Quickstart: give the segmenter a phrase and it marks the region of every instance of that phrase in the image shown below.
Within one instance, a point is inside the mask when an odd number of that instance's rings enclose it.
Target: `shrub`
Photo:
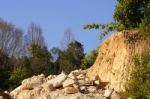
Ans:
[[[132,73],[131,78],[129,82],[127,90],[128,94],[128,96],[133,98],[134,99],[150,99],[150,52],[145,52],[140,55],[135,55],[133,59],[135,67]]]

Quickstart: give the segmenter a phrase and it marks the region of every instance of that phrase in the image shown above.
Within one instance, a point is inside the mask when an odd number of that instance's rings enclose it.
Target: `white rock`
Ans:
[[[87,94],[89,91],[88,91],[86,86],[80,86],[80,92],[83,93]]]
[[[95,92],[96,92],[96,87],[94,86],[91,86],[87,87],[88,91],[92,93]]]
[[[45,78],[43,74],[40,75],[31,77],[32,78],[28,78],[22,81],[22,88],[25,89],[32,89],[36,87],[41,85],[43,82],[44,84]]]
[[[119,94],[114,91],[113,91],[111,95],[111,99],[120,99]]]
[[[79,89],[79,85],[77,84],[73,84],[73,87],[77,89]]]
[[[78,84],[81,86],[87,85],[91,85],[93,84],[89,81],[83,80],[78,80]]]
[[[79,70],[75,70],[70,73],[72,73],[76,76],[80,75],[81,74],[85,74],[85,72],[83,72],[80,68]]]
[[[19,94],[14,97],[14,99],[33,99],[32,95],[33,95],[31,91],[32,90],[22,90]]]
[[[14,89],[14,90],[10,92],[10,95],[13,97],[17,96],[22,89],[22,86],[20,86]]]
[[[4,99],[4,97],[2,96],[0,96],[0,99]]]
[[[45,91],[50,92],[54,90],[55,90],[55,89],[52,84],[46,83],[45,83],[41,85]]]
[[[65,87],[67,88],[63,88],[65,89],[63,90],[65,94],[73,94],[78,92],[79,90],[77,88],[71,87]]]
[[[68,78],[70,78],[74,80],[78,79],[77,78],[73,73],[70,73],[68,76]]]
[[[80,86],[80,90],[84,90],[88,88],[85,86]]]
[[[106,97],[110,97],[112,92],[112,90],[110,89],[106,89],[104,92],[104,96]]]
[[[4,92],[5,94],[9,94],[9,93],[6,89]]]
[[[53,85],[53,87],[60,87],[65,79],[67,78],[67,75],[63,72],[56,77],[46,82]]]
[[[85,77],[85,74],[79,74],[81,75],[77,76],[77,79],[85,79],[86,75]]]
[[[95,82],[94,80],[94,85],[99,86],[100,86],[100,82],[101,81],[97,80]]]
[[[52,79],[56,77],[56,75],[49,75],[46,79],[47,81]]]
[[[72,85],[76,83],[76,81],[75,80],[68,78],[63,82],[63,87],[65,87],[74,86]]]

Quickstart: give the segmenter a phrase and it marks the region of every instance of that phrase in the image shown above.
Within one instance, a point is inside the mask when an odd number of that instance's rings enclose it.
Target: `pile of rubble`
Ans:
[[[118,99],[119,97],[117,93],[113,90],[108,88],[104,89],[102,87],[100,80],[98,76],[96,76],[91,79],[86,76],[86,72],[81,70],[74,70],[76,71],[72,71],[69,75],[67,75],[63,72],[60,74],[56,76],[57,75],[49,75],[46,79],[45,76],[43,74],[29,78],[26,79],[22,81],[22,84],[11,92],[10,91],[10,96],[15,99],[105,99],[109,98],[114,99]]]

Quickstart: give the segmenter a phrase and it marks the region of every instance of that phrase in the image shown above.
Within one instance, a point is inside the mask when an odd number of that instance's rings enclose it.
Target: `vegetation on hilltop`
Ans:
[[[114,31],[130,30],[133,29],[139,29],[142,33],[150,35],[150,13],[149,15],[150,11],[150,0],[117,0],[117,4],[114,12],[114,16],[113,14],[114,21],[110,23],[106,24],[88,24],[84,26],[84,29],[103,29],[103,31],[100,35],[100,40],[102,40],[104,36],[106,36],[109,32]]]

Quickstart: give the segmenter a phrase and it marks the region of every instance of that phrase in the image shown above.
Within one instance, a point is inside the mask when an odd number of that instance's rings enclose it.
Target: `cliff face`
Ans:
[[[150,50],[150,39],[147,38],[139,34],[138,31],[126,31],[128,30],[120,32],[114,34],[104,41],[100,47],[99,52],[99,54],[93,66],[87,70],[87,74],[90,78],[91,77],[98,74],[102,82],[110,82],[110,87],[115,89],[117,91],[125,91],[125,87],[126,83],[130,78],[131,71],[133,70],[134,66],[132,60],[132,56],[138,53],[140,53],[146,50]]]

